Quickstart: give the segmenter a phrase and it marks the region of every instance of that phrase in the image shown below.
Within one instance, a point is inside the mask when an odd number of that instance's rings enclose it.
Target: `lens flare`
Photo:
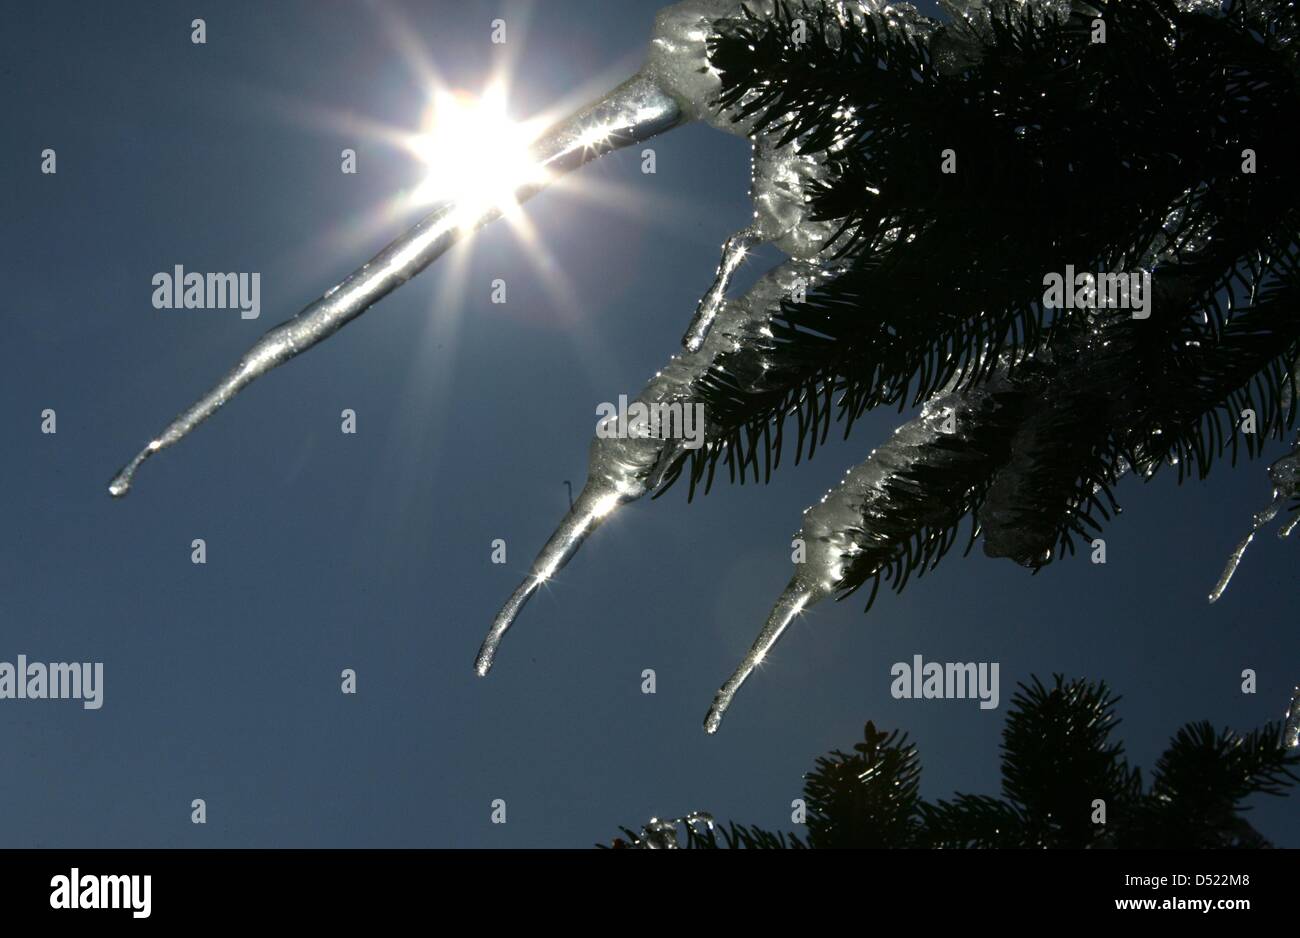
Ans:
[[[508,216],[518,210],[517,193],[521,186],[544,183],[544,172],[530,149],[541,128],[537,122],[518,123],[508,117],[504,85],[494,83],[479,98],[464,92],[436,89],[424,131],[407,139],[407,148],[428,167],[424,181],[411,193],[412,204],[425,205],[443,201],[454,201],[463,224],[472,224],[493,208]]]

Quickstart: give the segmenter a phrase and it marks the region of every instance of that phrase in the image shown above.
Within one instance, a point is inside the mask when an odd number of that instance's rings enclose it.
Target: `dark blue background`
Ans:
[[[790,806],[815,755],[856,742],[866,719],[908,731],[922,749],[926,797],[998,790],[998,738],[1015,681],[1056,671],[1108,680],[1123,695],[1121,735],[1136,762],[1148,768],[1179,724],[1200,718],[1245,729],[1280,717],[1300,670],[1294,543],[1261,538],[1222,603],[1205,603],[1225,557],[1269,492],[1262,465],[1219,469],[1208,484],[1128,481],[1118,491],[1128,511],[1107,529],[1108,565],[1068,559],[1035,577],[1007,562],[959,555],[862,616],[860,599],[822,605],[797,623],[712,738],[699,725],[714,691],[748,646],[789,574],[789,542],[800,512],[887,434],[899,415],[883,412],[765,487],[724,485],[692,506],[682,489],[619,514],[527,609],[486,681],[470,665],[486,626],[568,504],[563,479],[581,484],[597,403],[633,394],[673,352],[727,235],[748,219],[746,143],[698,125],[657,140],[658,174],[642,175],[636,150],[587,167],[577,182],[593,196],[548,191],[526,209],[546,250],[538,262],[503,225],[494,226],[312,353],[257,383],[189,440],[148,464],[125,502],[105,494],[112,473],[257,338],[369,257],[410,219],[361,228],[385,201],[419,181],[419,165],[357,130],[363,121],[414,129],[427,99],[394,35],[423,48],[449,83],[472,90],[514,54],[513,111],[528,116],[580,91],[597,92],[635,70],[649,36],[656,0],[554,0],[529,7],[452,1],[380,5],[341,2],[10,4],[0,34],[3,326],[0,336],[0,657],[105,662],[105,707],[87,712],[74,702],[0,701],[0,846],[585,846],[649,818],[698,810],[788,830]],[[1003,707],[989,713],[972,701],[892,701],[889,666],[918,653],[933,661],[1000,661]],[[246,323],[234,311],[153,309],[150,277],[177,264],[196,271],[261,271],[263,317]],[[1281,845],[1300,845],[1295,803],[1263,798],[1252,822]],[[358,149],[360,174],[339,173],[341,148]],[[339,693],[340,670],[358,670],[359,695]],[[1259,670],[1259,695],[1240,693],[1242,668]],[[508,20],[506,47],[487,41],[495,16]],[[57,149],[58,175],[40,175],[40,151]],[[207,799],[208,825],[190,824],[191,799]],[[359,413],[358,435],[339,433],[342,408]],[[43,408],[58,410],[58,435],[39,433]],[[640,694],[642,668],[657,669],[658,694]],[[508,566],[488,561],[496,537],[509,542]],[[190,44],[193,17],[207,19],[208,44]],[[489,823],[492,799],[507,799],[508,824]],[[493,278],[507,280],[509,303],[488,302]],[[207,566],[189,562],[194,537],[208,541]],[[463,264],[463,300],[454,300],[453,263]]]

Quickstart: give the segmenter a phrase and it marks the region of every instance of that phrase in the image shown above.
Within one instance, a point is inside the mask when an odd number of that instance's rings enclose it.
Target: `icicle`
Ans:
[[[625,452],[629,458],[625,461],[593,444],[593,466],[587,482],[575,503],[537,557],[527,577],[517,588],[497,615],[476,656],[475,670],[479,676],[485,676],[490,669],[503,636],[532,595],[571,559],[585,540],[616,507],[643,495],[647,487],[636,478],[652,466],[657,454],[651,453],[651,447],[629,447]],[[627,440],[631,443],[642,443],[647,441]]]
[[[653,490],[684,449],[682,439],[638,438],[611,424],[596,436],[590,445],[588,477],[575,503],[536,558],[529,573],[497,615],[477,657],[475,669],[481,677],[489,671],[502,638],[532,594],[572,558],[585,540],[619,507]],[[801,261],[789,261],[762,277],[741,300],[724,302],[715,327],[697,352],[676,354],[633,400],[651,407],[677,404],[690,407],[718,358],[730,355],[732,369],[761,374],[767,365],[762,349],[773,318],[781,312],[781,302],[797,288],[812,288],[835,274],[835,269],[822,269]],[[705,415],[704,444],[714,441],[729,428],[716,426]]]
[[[684,103],[685,112],[731,134],[752,139],[750,195],[754,206],[754,222],[727,241],[714,283],[699,304],[681,343],[689,351],[698,351],[716,318],[737,266],[750,249],[768,242],[795,259],[829,261],[840,245],[830,243],[838,232],[842,238],[852,237],[853,228],[840,232],[838,220],[812,220],[809,193],[830,180],[826,153],[801,154],[796,141],[781,143],[788,120],[778,120],[774,129],[757,132],[758,113],[743,116],[744,102],[726,109],[717,102],[722,83],[708,58],[707,42],[720,20],[742,18],[742,6],[752,18],[771,18],[775,5],[773,0],[750,0],[743,4],[725,0],[689,0],[664,9],[658,17],[647,70]],[[936,25],[908,4],[807,0],[808,13],[826,12],[840,24],[872,15],[883,28],[902,30],[923,41]]]
[[[1280,528],[1278,534],[1279,538],[1287,538],[1297,526],[1297,522],[1300,522],[1300,512],[1297,512],[1289,521]]]
[[[1266,525],[1275,519],[1288,500],[1300,497],[1300,439],[1290,453],[1271,464],[1268,473],[1274,485],[1272,502],[1264,509],[1253,517],[1251,530],[1233,550],[1219,579],[1208,597],[1210,603],[1214,603],[1223,595],[1254,537]],[[1279,530],[1279,537],[1287,537],[1295,527],[1300,512]]]
[[[780,638],[792,620],[807,607],[830,595],[832,582],[815,576],[807,577],[796,574],[779,598],[759,635],[737,669],[718,691],[704,721],[705,731],[711,734],[717,731],[738,690],[765,658]]]
[[[110,482],[109,491],[115,498],[128,494],[138,467],[152,455],[180,441],[257,378],[329,337],[441,256],[463,236],[500,216],[499,207],[478,209],[470,216],[463,205],[444,203],[372,259],[293,318],[267,332],[215,386],[163,430]],[[532,146],[535,162],[543,174],[538,181],[529,181],[516,190],[515,199],[522,203],[554,180],[603,154],[647,139],[679,124],[686,119],[678,100],[645,75],[639,74],[593,104],[556,125]]]
[[[748,251],[761,241],[761,233],[755,225],[734,234],[726,243],[714,283],[699,303],[696,313],[682,341],[683,347],[690,351],[699,351],[720,310],[735,273]]]
[[[1022,388],[1003,370],[979,386],[957,393],[950,390],[926,403],[919,416],[897,428],[892,437],[803,514],[803,525],[795,539],[804,545],[804,557],[744,659],[716,695],[703,723],[707,732],[715,733],[740,687],[766,657],[796,616],[824,598],[843,590],[850,573],[867,565],[868,576],[880,573],[892,560],[895,549],[926,528],[946,528],[958,523],[967,510],[970,490],[985,484],[1009,454],[1005,443],[1009,428],[1018,423],[1031,388]],[[917,471],[943,468],[943,487],[925,486],[918,481]],[[940,478],[938,471],[927,473],[930,478]]]
[[[1295,748],[1300,747],[1300,684],[1294,687],[1284,723],[1282,744],[1286,748]]]
[[[1214,603],[1222,596],[1254,537],[1259,528],[1270,519],[1262,519],[1261,514],[1254,515],[1254,521],[1251,532],[1234,548],[1222,573],[1208,597],[1209,603]]]

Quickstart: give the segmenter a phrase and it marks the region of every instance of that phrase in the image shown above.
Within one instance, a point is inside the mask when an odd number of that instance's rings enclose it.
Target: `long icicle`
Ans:
[[[537,556],[525,578],[497,614],[476,658],[475,671],[482,677],[489,672],[503,636],[538,588],[574,556],[583,543],[619,506],[635,500],[657,487],[664,473],[683,452],[683,440],[633,436],[610,424],[591,441],[588,474],[579,496]],[[720,356],[732,356],[732,366],[761,373],[774,365],[765,350],[772,320],[781,313],[781,302],[798,289],[811,289],[836,273],[836,268],[821,268],[804,261],[790,260],[764,275],[743,298],[723,302],[717,321],[698,351],[677,353],[647,384],[632,403],[690,407]],[[707,413],[702,442],[713,442],[726,435],[729,428],[709,421]]]
[[[114,498],[127,495],[140,464],[156,453],[179,442],[256,378],[323,341],[436,260],[461,238],[500,216],[500,207],[470,208],[445,202],[369,261],[295,316],[265,333],[224,377],[145,446],[112,480],[108,490]],[[686,117],[679,103],[652,78],[640,73],[594,103],[560,122],[536,141],[531,150],[540,175],[516,188],[514,199],[522,204],[555,179],[608,152],[644,141],[683,122]]]
[[[920,415],[904,424],[863,463],[848,471],[843,480],[806,511],[796,540],[804,545],[804,555],[746,656],[717,693],[705,717],[704,728],[709,734],[717,731],[738,690],[762,662],[796,616],[815,603],[844,590],[853,570],[868,567],[868,576],[881,574],[895,558],[898,548],[926,529],[941,530],[954,526],[973,508],[972,493],[984,488],[1008,457],[1009,429],[1019,422],[1027,401],[1037,390],[1032,381],[1022,383],[1002,371],[981,385],[958,392],[951,390],[925,404]],[[941,489],[932,481],[943,478]]]

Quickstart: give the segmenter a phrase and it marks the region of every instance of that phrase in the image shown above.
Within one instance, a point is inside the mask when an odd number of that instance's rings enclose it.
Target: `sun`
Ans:
[[[542,129],[538,121],[516,122],[507,115],[505,84],[497,82],[487,87],[481,96],[439,88],[432,93],[432,102],[422,131],[406,138],[406,148],[425,165],[425,178],[409,196],[413,205],[427,205],[447,201],[453,202],[463,225],[475,225],[485,213],[494,210],[510,217],[520,208],[516,195],[522,186],[545,183],[546,173],[530,149]]]

